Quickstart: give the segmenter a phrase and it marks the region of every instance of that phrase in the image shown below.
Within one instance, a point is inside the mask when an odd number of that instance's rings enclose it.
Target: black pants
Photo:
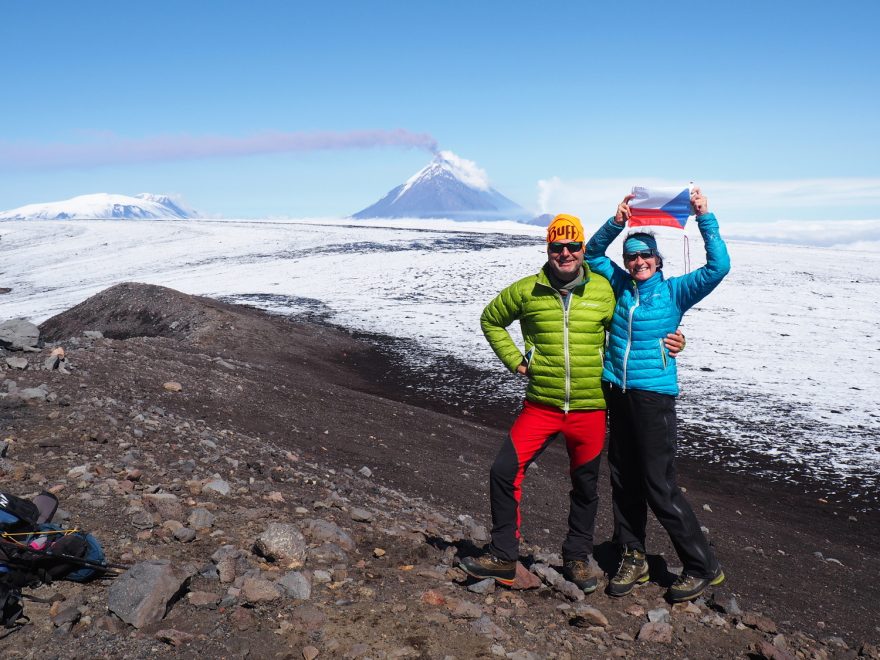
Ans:
[[[614,542],[644,551],[648,506],[669,535],[686,573],[697,577],[708,578],[713,576],[717,563],[698,520],[676,483],[675,458],[677,435],[675,400],[673,396],[642,390],[623,390],[607,383],[603,383],[610,421],[609,460],[614,518]]]

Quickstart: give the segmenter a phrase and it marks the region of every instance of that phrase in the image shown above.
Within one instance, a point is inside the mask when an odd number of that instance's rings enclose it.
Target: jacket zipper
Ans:
[[[570,400],[570,366],[569,343],[569,337],[568,333],[569,327],[569,306],[560,294],[558,294],[563,310],[563,342],[565,370],[565,395],[563,411],[565,413],[569,412]],[[566,298],[570,297],[570,293]]]
[[[634,284],[635,302],[634,306],[630,309],[628,323],[628,335],[623,364],[623,384],[622,389],[624,393],[626,391],[627,377],[627,367],[628,359],[632,343],[632,333],[633,315],[640,302],[638,286]]]

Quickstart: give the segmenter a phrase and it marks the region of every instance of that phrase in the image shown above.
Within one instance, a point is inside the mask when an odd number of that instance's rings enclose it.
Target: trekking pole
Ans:
[[[128,570],[130,566],[122,564],[118,564],[107,562],[97,562],[64,554],[57,554],[41,550],[30,548],[26,548],[14,543],[0,539],[0,544],[11,546],[17,553],[27,553],[36,555],[44,558],[59,559],[83,567],[93,568],[105,572],[109,569],[118,570]],[[0,563],[15,563],[24,564],[34,561],[20,557],[14,556],[9,558],[4,562]]]

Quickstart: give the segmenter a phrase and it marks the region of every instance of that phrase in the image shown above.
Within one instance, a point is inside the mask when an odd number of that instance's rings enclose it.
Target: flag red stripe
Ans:
[[[675,227],[680,229],[684,226],[672,215],[659,209],[644,209],[632,208],[632,215],[628,226],[647,226],[651,225]]]

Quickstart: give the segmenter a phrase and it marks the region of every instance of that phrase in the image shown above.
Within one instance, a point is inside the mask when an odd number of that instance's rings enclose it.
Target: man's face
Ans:
[[[579,275],[584,259],[584,246],[583,242],[554,242],[548,244],[548,262],[551,269],[557,278],[565,282],[569,282]]]

